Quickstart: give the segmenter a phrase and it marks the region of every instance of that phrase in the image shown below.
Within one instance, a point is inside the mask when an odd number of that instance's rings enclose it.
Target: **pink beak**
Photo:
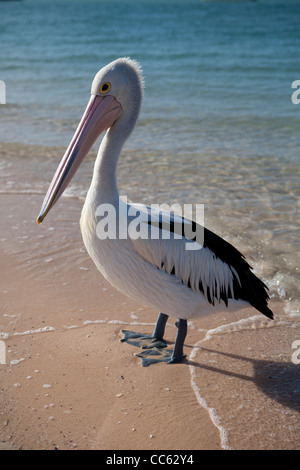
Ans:
[[[55,173],[47,192],[39,215],[37,219],[38,224],[42,223],[45,217],[51,208],[63,193],[85,157],[100,134],[112,126],[122,113],[122,108],[119,102],[111,95],[102,96],[96,95],[92,95],[80,122],[68,147]]]

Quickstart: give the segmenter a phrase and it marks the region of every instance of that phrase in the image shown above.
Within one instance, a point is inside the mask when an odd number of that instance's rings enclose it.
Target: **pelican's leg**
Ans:
[[[165,331],[165,327],[168,317],[169,316],[163,313],[159,313],[159,315],[156,324],[155,329],[153,333],[153,337],[159,340],[163,340],[164,333]]]
[[[184,357],[183,350],[184,343],[187,333],[187,320],[183,319],[179,319],[175,324],[177,328],[177,333],[174,347],[172,355],[170,360],[169,363],[176,363],[181,362]]]

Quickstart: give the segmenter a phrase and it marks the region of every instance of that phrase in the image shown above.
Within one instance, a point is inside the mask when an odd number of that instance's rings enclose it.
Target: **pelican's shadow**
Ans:
[[[300,413],[300,382],[299,365],[291,363],[271,361],[259,359],[254,359],[235,354],[215,350],[207,348],[199,347],[199,350],[228,357],[235,360],[248,362],[252,364],[253,368],[253,376],[246,375],[209,365],[189,360],[185,361],[185,364],[228,376],[237,378],[244,381],[253,382],[261,392],[280,403],[284,406],[294,410]]]

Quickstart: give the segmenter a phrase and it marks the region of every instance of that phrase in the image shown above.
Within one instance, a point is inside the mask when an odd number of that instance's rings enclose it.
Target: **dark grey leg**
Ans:
[[[160,313],[158,317],[154,332],[153,333],[153,337],[159,340],[163,340],[163,338],[165,330],[165,326],[168,319],[168,315],[164,314],[165,313]]]
[[[179,319],[175,324],[177,327],[177,333],[174,347],[173,352],[171,359],[168,363],[176,363],[181,362],[184,357],[183,352],[184,343],[187,333],[187,320],[183,319]]]

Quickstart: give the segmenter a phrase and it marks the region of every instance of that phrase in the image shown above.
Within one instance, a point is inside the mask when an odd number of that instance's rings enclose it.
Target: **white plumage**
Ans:
[[[178,239],[152,239],[132,238],[137,232],[131,233],[129,226],[127,239],[111,239],[99,240],[96,227],[99,220],[90,208],[95,206],[90,200],[90,192],[89,192],[82,212],[81,223],[81,230],[85,246],[90,256],[103,276],[115,287],[126,295],[141,303],[152,307],[174,317],[187,319],[226,309],[224,302],[220,298],[220,292],[222,288],[233,291],[233,275],[229,266],[218,258],[207,248],[191,251],[185,250],[185,243],[190,243],[186,238]],[[200,280],[205,287],[213,288],[215,278],[218,282],[216,293],[218,297],[218,304],[214,306],[207,302],[206,293],[202,294],[199,288]],[[230,300],[231,307],[237,309],[250,304],[235,300]],[[136,205],[140,213],[144,215],[145,225],[148,219],[148,211],[140,205]],[[117,232],[118,230],[118,205],[117,207]],[[170,274],[174,268],[176,275]],[[188,287],[189,278],[192,288]],[[152,210],[152,217],[157,220],[155,216]]]
[[[177,337],[171,362],[179,362],[183,356],[183,344],[186,333],[186,319],[228,309],[237,309],[251,305],[269,317],[273,316],[267,305],[268,299],[267,288],[252,272],[243,255],[231,245],[205,228],[203,229],[204,239],[202,244],[184,236],[178,239],[175,227],[195,224],[177,215],[156,211],[140,204],[127,204],[119,199],[116,174],[117,163],[123,146],[133,129],[139,114],[143,91],[143,80],[140,67],[135,61],[126,58],[116,60],[99,71],[93,81],[91,98],[84,115],[47,192],[38,220],[40,223],[62,193],[97,137],[103,130],[107,131],[101,143],[95,164],[92,182],[83,209],[80,224],[84,243],[89,254],[99,270],[112,285],[130,297],[161,312],[154,334],[162,339],[166,318],[170,315],[179,318]],[[99,237],[99,223],[103,222],[104,213],[100,209],[106,205],[113,207],[116,215],[114,225],[116,237]],[[119,223],[120,212],[127,215],[125,222]],[[186,244],[194,244],[196,250],[186,250]],[[140,236],[137,235],[136,219],[139,225]],[[131,214],[138,214],[138,219]]]

